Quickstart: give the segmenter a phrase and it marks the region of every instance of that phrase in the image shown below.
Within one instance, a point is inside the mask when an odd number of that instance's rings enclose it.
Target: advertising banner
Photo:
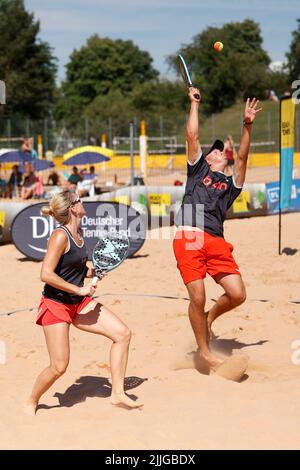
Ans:
[[[283,210],[289,208],[291,201],[291,191],[293,167],[295,131],[295,104],[292,97],[287,98],[285,97],[280,100],[280,197],[280,209]]]
[[[87,214],[83,217],[81,226],[83,231],[84,240],[87,247],[89,259],[91,259],[92,251],[99,238],[104,232],[108,232],[113,235],[117,232],[128,236],[130,242],[129,257],[134,255],[142,246],[146,237],[146,227],[140,214],[133,208],[126,205],[112,202],[84,202],[84,207]],[[41,207],[46,203],[39,203],[27,207],[20,212],[15,218],[12,223],[11,229],[12,239],[17,249],[29,258],[36,260],[42,260],[45,256],[48,240],[52,232],[57,225],[52,217],[46,217],[40,214]]]

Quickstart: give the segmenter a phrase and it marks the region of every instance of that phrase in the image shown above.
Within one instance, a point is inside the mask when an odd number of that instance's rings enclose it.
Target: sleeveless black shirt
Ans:
[[[88,257],[85,245],[83,240],[82,246],[77,245],[67,227],[62,226],[58,228],[64,230],[68,237],[69,243],[69,250],[61,256],[55,270],[56,274],[66,281],[79,287],[83,286],[88,269],[86,265]],[[55,301],[66,304],[75,304],[82,301],[84,297],[69,293],[46,284],[44,285],[43,295],[48,298]]]

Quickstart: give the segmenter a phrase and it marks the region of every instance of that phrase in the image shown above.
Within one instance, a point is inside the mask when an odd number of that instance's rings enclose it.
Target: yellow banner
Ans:
[[[121,204],[130,205],[130,199],[128,195],[119,195],[121,196],[117,196],[114,200],[114,202],[121,203]]]
[[[242,191],[236,199],[233,204],[233,211],[234,213],[247,212],[249,211],[250,196],[250,192],[248,191]]]
[[[5,221],[5,211],[0,211],[0,227],[4,227]]]
[[[295,131],[294,127],[295,119],[295,104],[293,98],[290,98],[281,100],[281,148],[289,148],[294,146],[294,135]]]
[[[149,202],[151,215],[156,216],[166,216],[167,214],[167,209],[170,207],[171,203],[171,194],[165,193],[149,193]]]
[[[160,193],[162,194],[156,193],[149,193],[149,203],[150,205],[155,204],[163,204],[169,206],[171,205],[171,194],[165,193]]]

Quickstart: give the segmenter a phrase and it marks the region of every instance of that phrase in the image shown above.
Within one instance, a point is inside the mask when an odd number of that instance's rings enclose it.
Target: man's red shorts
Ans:
[[[64,304],[50,299],[42,296],[38,311],[38,316],[36,321],[37,325],[46,326],[58,323],[67,323],[72,324],[75,318],[83,309],[87,305],[93,300],[91,297],[84,297],[80,303],[72,304]]]
[[[220,237],[216,237],[202,231],[190,231],[178,230],[173,242],[174,253],[177,261],[177,266],[185,284],[198,279],[204,279],[207,273],[213,278],[220,273],[235,274],[240,275],[239,268],[232,255],[233,246]]]

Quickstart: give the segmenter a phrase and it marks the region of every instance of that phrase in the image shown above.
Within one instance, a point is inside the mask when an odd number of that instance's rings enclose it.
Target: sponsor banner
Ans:
[[[6,213],[4,212],[6,211],[0,210],[0,243],[3,240],[4,236],[5,217]]]
[[[142,219],[143,233],[140,238],[144,240],[147,226],[154,228],[156,222],[162,220],[165,225],[172,225],[176,214],[180,208],[184,192],[184,187],[172,186],[136,186],[124,188],[84,201],[85,209],[93,213],[88,217],[95,217],[98,208],[107,201],[114,207],[120,205],[128,208],[129,204],[134,214]],[[241,193],[227,213],[227,219],[272,214],[278,212],[279,206],[279,181],[266,184],[246,184]],[[47,233],[41,237],[44,244],[37,247],[45,250],[49,235],[53,228],[49,219],[39,215],[40,207],[46,203],[31,205],[27,202],[22,203],[10,202],[0,202],[0,242],[11,242],[11,226],[14,218],[28,208],[35,207],[33,217],[39,217],[34,221],[30,218],[31,228],[25,228],[28,233],[35,231],[38,241],[41,234]],[[288,211],[300,211],[300,179],[293,180],[291,195],[291,205]],[[135,253],[140,247],[141,241],[138,236],[136,242],[132,238],[131,247]],[[23,235],[22,223],[27,227],[30,222],[18,220],[19,233],[21,240]],[[87,239],[94,240],[90,231],[87,224],[85,232]],[[31,252],[30,256],[36,259],[37,253]],[[46,251],[43,251],[38,259],[42,259]],[[32,213],[25,212],[26,219]],[[22,247],[22,239],[18,244]],[[26,247],[26,257],[29,249]],[[138,244],[135,250],[135,243]]]
[[[12,222],[16,215],[23,209],[29,206],[29,202],[5,202],[8,200],[0,200],[0,243],[6,243],[11,241],[11,232],[10,230]]]
[[[242,191],[233,204],[227,213],[227,218],[246,217],[260,215],[267,215],[266,185],[259,183],[255,184],[245,184]]]
[[[99,197],[104,197],[109,200],[115,200],[126,201],[134,207],[140,212],[139,206],[147,208],[149,216],[149,220],[156,217],[166,219],[174,220],[174,216],[179,209],[184,195],[184,186],[136,186],[132,187],[122,188]],[[263,183],[253,184],[245,184],[242,192],[227,213],[227,218],[246,217],[257,215],[267,215],[266,185]]]
[[[134,255],[142,246],[146,237],[146,227],[140,214],[133,208],[126,205],[112,202],[88,202],[84,201],[84,207],[87,213],[82,219],[81,225],[89,259],[91,259],[92,251],[100,236],[105,232],[109,232],[112,236],[117,232],[128,236],[130,242],[129,253],[129,257]],[[49,238],[52,232],[57,225],[52,217],[46,217],[40,214],[41,207],[46,203],[40,203],[29,206],[21,211],[15,218],[12,223],[11,230],[13,242],[18,250],[28,257],[35,260],[42,260],[46,252],[47,244]]]
[[[268,213],[275,213],[279,212],[279,205],[280,191],[279,182],[272,182],[266,184],[266,192],[268,208]],[[295,179],[297,180],[292,180],[291,191],[291,196],[289,208],[284,212],[295,211],[300,211],[300,179]]]
[[[166,216],[170,213],[171,201],[171,194],[169,193],[149,193],[148,196],[149,203],[151,216]]]
[[[295,132],[295,104],[292,97],[283,97],[280,101],[280,126],[281,130],[280,137],[280,200],[280,208],[283,210],[289,208],[291,203],[291,193],[293,166]]]

